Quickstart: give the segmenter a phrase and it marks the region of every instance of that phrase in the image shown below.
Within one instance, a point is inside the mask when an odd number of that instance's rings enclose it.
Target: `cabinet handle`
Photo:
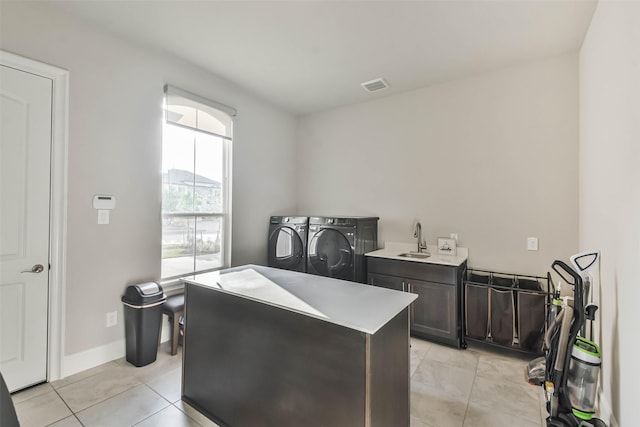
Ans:
[[[407,292],[409,292],[410,294],[411,290],[411,285],[409,281],[407,284]]]

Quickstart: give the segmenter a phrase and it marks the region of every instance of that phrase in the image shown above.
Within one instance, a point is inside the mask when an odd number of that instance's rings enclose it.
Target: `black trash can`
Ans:
[[[121,300],[124,306],[126,349],[126,361],[138,367],[148,365],[156,360],[162,321],[162,306],[166,299],[161,286],[153,281],[141,284],[128,286]]]

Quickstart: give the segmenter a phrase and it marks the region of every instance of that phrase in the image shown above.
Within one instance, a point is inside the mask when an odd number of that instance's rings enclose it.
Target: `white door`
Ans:
[[[49,257],[50,163],[52,99],[52,80],[2,65],[0,79],[0,369],[11,392],[47,380],[47,368]]]

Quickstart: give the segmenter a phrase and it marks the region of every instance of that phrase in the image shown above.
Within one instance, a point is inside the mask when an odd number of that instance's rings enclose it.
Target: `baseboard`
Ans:
[[[611,405],[605,395],[601,393],[599,401],[599,418],[604,421],[610,427],[619,427],[619,426],[611,408]]]
[[[97,347],[92,348],[72,355],[64,356],[62,363],[61,375],[61,379],[79,372],[92,368],[119,358],[125,357],[126,352],[125,345],[125,338]],[[161,333],[160,342],[163,343],[171,339],[169,323],[163,315],[163,321]]]
[[[111,343],[66,356],[64,356],[62,366],[62,378],[69,376],[74,374],[94,367],[125,356],[125,340],[121,339]]]

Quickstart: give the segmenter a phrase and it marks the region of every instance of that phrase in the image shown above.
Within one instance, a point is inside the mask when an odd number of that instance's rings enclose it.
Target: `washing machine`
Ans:
[[[364,253],[377,250],[377,217],[310,217],[307,250],[307,273],[357,282],[366,283],[366,266]]]
[[[268,266],[278,268],[302,272],[306,272],[306,253],[308,229],[308,217],[288,216],[271,216],[270,220],[268,238]]]

